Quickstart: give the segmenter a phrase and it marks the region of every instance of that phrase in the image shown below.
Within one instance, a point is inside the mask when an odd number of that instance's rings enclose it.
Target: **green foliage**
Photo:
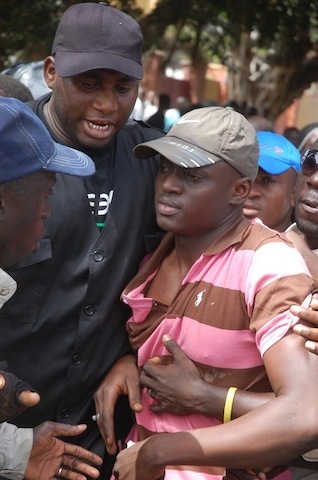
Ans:
[[[50,53],[51,46],[55,31],[60,18],[64,11],[73,4],[83,2],[79,0],[0,0],[0,70],[14,62],[17,55],[19,61],[24,61],[37,59],[41,59]],[[141,15],[141,10],[135,7],[135,0],[111,0],[107,2],[112,6],[117,7],[131,14],[138,20]]]
[[[145,17],[136,6],[135,0],[108,0],[109,5],[120,8],[133,16],[139,21],[145,38],[144,45],[145,52],[157,48],[166,52],[166,63],[170,62],[177,50],[179,58],[188,57],[194,63],[216,61],[224,64],[228,67],[233,89],[233,97],[244,101],[257,103],[256,98],[267,82],[279,82],[277,86],[270,86],[273,91],[278,87],[285,89],[284,98],[268,100],[267,109],[272,110],[272,116],[276,115],[314,81],[318,81],[318,10],[316,0],[158,0],[155,9]],[[40,59],[49,54],[52,41],[57,24],[62,14],[70,5],[82,2],[79,0],[0,0],[0,69],[12,63],[16,58],[22,61]],[[263,83],[256,68],[263,63],[266,67],[260,70],[263,76]],[[271,72],[279,71],[275,80]],[[254,79],[250,78],[252,63]]]

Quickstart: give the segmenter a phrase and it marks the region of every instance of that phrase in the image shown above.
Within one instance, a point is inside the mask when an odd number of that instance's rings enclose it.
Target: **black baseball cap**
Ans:
[[[96,69],[108,69],[120,72],[136,79],[140,79],[144,76],[141,63],[143,37],[138,23],[129,15],[102,2],[100,3],[81,3],[73,5],[65,11],[58,25],[53,43],[51,52],[55,59],[55,67],[59,76],[66,77],[77,75],[84,72]]]

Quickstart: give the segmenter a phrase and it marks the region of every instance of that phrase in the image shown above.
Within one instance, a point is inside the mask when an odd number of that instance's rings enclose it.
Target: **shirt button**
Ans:
[[[74,365],[78,365],[81,364],[81,359],[79,355],[77,354],[75,354],[72,358],[72,362]]]
[[[0,290],[0,295],[2,296],[6,296],[11,292],[9,291],[11,290],[7,289],[4,288]]]
[[[104,259],[104,255],[102,251],[94,251],[93,256],[93,257],[95,261],[96,262],[100,262]]]
[[[92,316],[94,313],[94,309],[92,305],[87,305],[84,307],[84,311],[87,316]]]
[[[70,410],[68,408],[64,408],[62,411],[61,416],[64,418],[68,418],[70,415]]]

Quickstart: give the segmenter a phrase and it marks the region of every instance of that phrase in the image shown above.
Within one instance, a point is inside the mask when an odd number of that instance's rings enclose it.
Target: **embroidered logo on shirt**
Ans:
[[[204,289],[204,290],[198,293],[197,296],[196,301],[194,303],[195,307],[198,307],[202,301],[203,296],[206,291],[206,289]]]

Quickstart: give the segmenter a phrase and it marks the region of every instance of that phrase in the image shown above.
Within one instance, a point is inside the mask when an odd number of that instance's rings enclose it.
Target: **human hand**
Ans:
[[[163,467],[156,467],[153,462],[154,457],[155,457],[153,448],[147,448],[151,439],[147,439],[136,443],[134,445],[121,451],[117,456],[113,469],[113,474],[116,480],[163,480],[165,471]]]
[[[206,388],[206,385],[199,370],[196,366],[193,361],[188,358],[176,342],[168,335],[164,335],[162,340],[166,348],[172,355],[170,364],[163,364],[161,357],[155,357],[151,359],[144,366],[140,378],[140,383],[148,389],[148,393],[152,398],[156,400],[156,404],[150,406],[151,410],[157,413],[168,411],[178,415],[186,415],[199,411],[201,402],[198,396],[201,388]]]
[[[7,421],[19,415],[29,407],[36,405],[40,401],[40,397],[38,393],[34,391],[28,383],[20,380],[10,372],[0,371],[0,422]]]
[[[94,398],[96,411],[99,415],[97,422],[107,450],[110,455],[114,455],[117,450],[114,428],[114,411],[117,400],[120,395],[128,395],[130,407],[135,413],[142,410],[140,391],[139,374],[136,363],[136,359],[134,355],[126,355],[118,360],[109,372],[94,395]]]
[[[275,477],[287,469],[284,467],[267,467],[260,469],[226,469],[224,476],[223,475],[222,480],[269,480]]]
[[[293,332],[301,336],[306,339],[305,346],[306,349],[317,354],[318,354],[318,292],[315,292],[312,297],[310,305],[311,309],[304,309],[299,305],[295,305],[291,306],[290,311],[295,315],[299,317],[299,319],[305,322],[309,322],[313,326],[309,326],[308,323],[304,324],[302,323],[296,324],[293,328]]]
[[[98,469],[93,466],[100,466],[103,460],[97,455],[77,445],[67,443],[57,438],[59,436],[75,436],[80,434],[86,429],[86,425],[78,425],[74,426],[70,425],[51,422],[47,421],[34,428],[34,436],[33,445],[24,478],[27,480],[47,480],[55,478],[66,478],[70,480],[87,480],[87,477],[98,478],[100,474]]]

